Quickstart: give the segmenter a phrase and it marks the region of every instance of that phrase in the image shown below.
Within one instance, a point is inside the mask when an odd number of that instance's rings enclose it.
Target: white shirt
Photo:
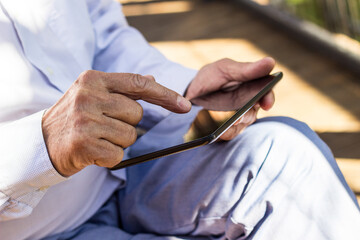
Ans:
[[[196,72],[169,61],[147,43],[140,33],[128,26],[118,3],[111,0],[0,0],[0,165],[0,239],[36,239],[52,234],[75,228],[87,220],[126,179],[124,169],[111,173],[103,168],[91,166],[67,179],[58,174],[51,164],[42,135],[41,121],[44,110],[50,107],[60,98],[82,71],[92,69],[110,72],[126,72],[155,75],[157,82],[182,94]],[[169,112],[159,107],[141,101],[144,111],[144,117],[141,123],[144,127],[149,127],[166,116]]]

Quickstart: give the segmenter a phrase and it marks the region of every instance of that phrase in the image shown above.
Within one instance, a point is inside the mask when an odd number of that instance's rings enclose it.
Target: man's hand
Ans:
[[[133,144],[137,137],[135,127],[141,119],[143,111],[141,106],[135,100],[141,99],[154,104],[159,105],[173,112],[182,113],[188,112],[191,107],[190,102],[175,92],[166,88],[155,82],[154,77],[125,73],[107,73],[94,71],[83,72],[61,99],[44,114],[42,124],[44,138],[50,158],[56,170],[63,176],[70,176],[90,165],[96,165],[106,167],[112,167],[121,161],[123,157],[123,149]]]
[[[200,70],[189,86],[185,97],[188,99],[193,99],[221,89],[225,89],[237,85],[242,82],[250,81],[267,75],[271,72],[275,65],[275,61],[271,58],[265,58],[257,62],[251,63],[242,63],[227,59],[223,59],[205,66]],[[256,119],[257,113],[259,109],[269,110],[274,105],[274,95],[272,91],[266,95],[232,127],[227,132],[222,135],[220,139],[225,140],[230,140],[237,136],[243,129],[254,122]]]

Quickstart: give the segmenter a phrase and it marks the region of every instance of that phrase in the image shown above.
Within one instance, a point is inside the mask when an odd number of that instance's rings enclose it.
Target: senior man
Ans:
[[[0,0],[0,57],[1,75],[0,102],[0,239],[208,239],[358,239],[360,222],[359,209],[354,196],[344,180],[328,148],[305,124],[286,118],[267,118],[254,123],[258,108],[270,109],[274,101],[273,92],[266,95],[243,119],[222,137],[225,141],[121,170],[110,172],[107,168],[119,163],[128,152],[123,150],[140,151],[147,144],[156,144],[158,139],[144,136],[136,141],[135,125],[147,129],[167,127],[168,119],[178,116],[169,112],[184,113],[191,109],[190,99],[239,82],[248,81],[269,74],[274,66],[274,60],[267,58],[254,63],[241,63],[226,59],[207,65],[197,72],[169,61],[147,43],[136,30],[128,26],[118,3],[110,0],[36,0],[32,1]],[[179,137],[170,132],[168,138]],[[189,120],[176,124],[188,124]],[[182,96],[187,88],[186,99]]]

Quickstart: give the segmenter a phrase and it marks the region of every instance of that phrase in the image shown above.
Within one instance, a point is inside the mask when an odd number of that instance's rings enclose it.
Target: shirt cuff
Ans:
[[[42,117],[45,111],[41,111],[22,119],[3,126],[0,129],[1,136],[0,139],[0,153],[2,157],[0,175],[0,191],[11,199],[15,200],[19,200],[33,207],[41,200],[34,196],[39,196],[43,194],[33,194],[36,192],[45,192],[47,188],[68,179],[58,173],[53,166],[49,157],[42,133]]]

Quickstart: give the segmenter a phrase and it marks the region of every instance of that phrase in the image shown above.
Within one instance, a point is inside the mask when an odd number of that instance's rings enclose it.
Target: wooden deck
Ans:
[[[356,193],[360,196],[360,85],[359,76],[355,76],[338,65],[301,44],[294,37],[262,20],[256,14],[248,12],[229,1],[171,1],[121,0],[125,2],[133,2],[123,8],[130,24],[140,30],[149,41],[169,58],[192,68],[199,68],[205,64],[227,56],[239,61],[253,61],[266,56],[273,56],[277,61],[276,71],[284,71],[284,80],[276,89],[276,105],[270,112],[262,112],[259,116],[283,115],[293,117],[303,121],[310,125],[331,148],[349,184]]]

